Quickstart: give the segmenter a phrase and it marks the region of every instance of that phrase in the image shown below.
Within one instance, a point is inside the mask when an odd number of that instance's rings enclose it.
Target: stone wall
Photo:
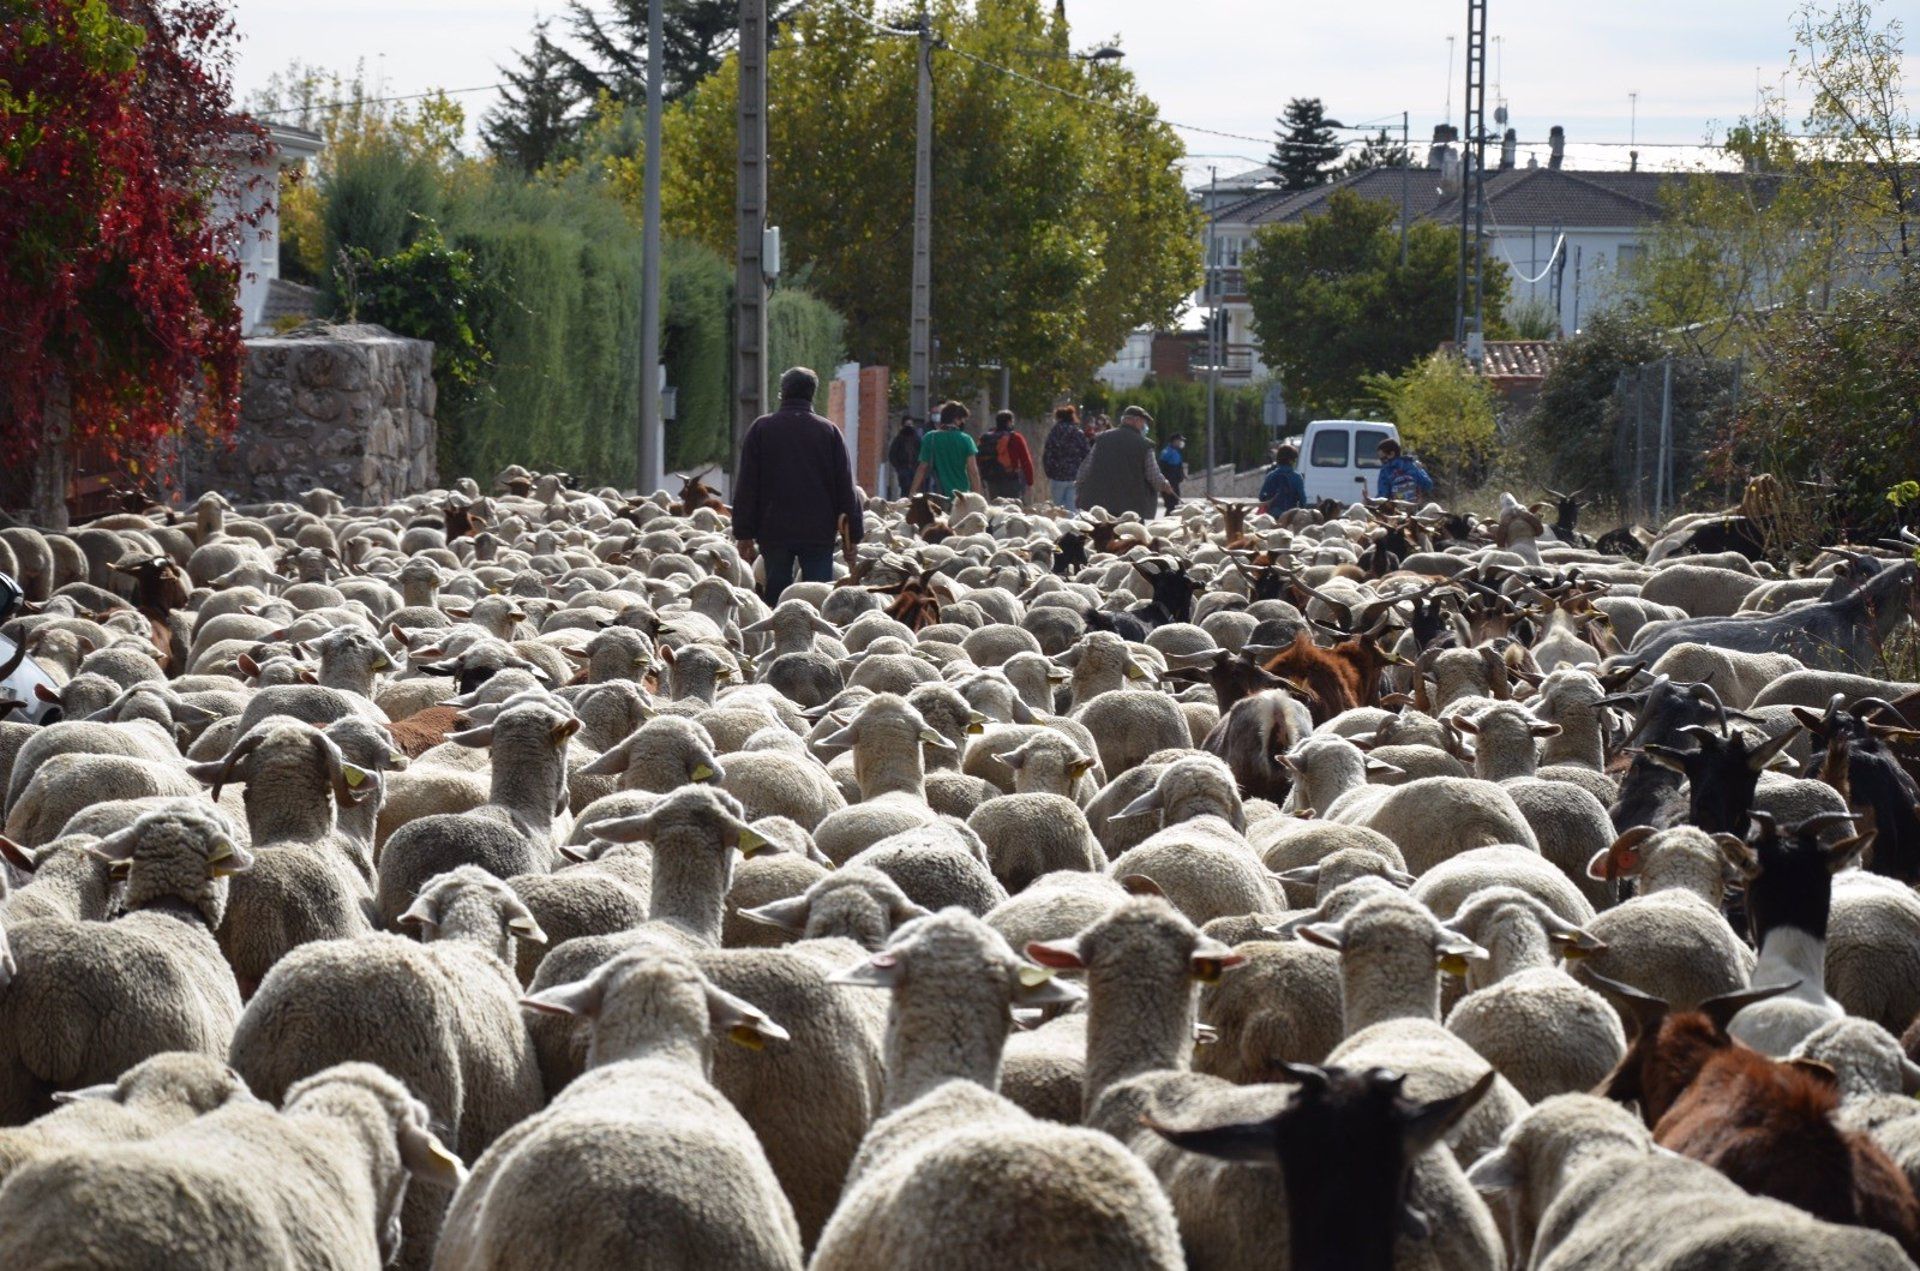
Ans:
[[[432,342],[400,337],[376,325],[330,325],[314,322],[280,335],[248,339],[240,424],[233,436],[189,456],[188,483],[191,490],[217,489],[239,502],[290,500],[317,486],[333,490],[351,506],[380,503],[437,485],[434,383],[431,372]]]

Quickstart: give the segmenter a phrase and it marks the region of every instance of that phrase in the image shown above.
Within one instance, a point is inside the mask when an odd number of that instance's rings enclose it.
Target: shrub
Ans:
[[[1447,353],[1433,353],[1396,376],[1374,375],[1364,380],[1367,388],[1398,428],[1407,450],[1418,457],[1442,486],[1455,491],[1476,487],[1486,479],[1501,451],[1496,425],[1498,402],[1490,385],[1461,359]]]

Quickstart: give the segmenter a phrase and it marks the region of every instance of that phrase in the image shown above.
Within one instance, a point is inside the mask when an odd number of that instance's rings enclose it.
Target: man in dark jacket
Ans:
[[[1156,510],[1155,492],[1171,494],[1173,489],[1161,472],[1153,446],[1144,433],[1152,419],[1142,407],[1130,406],[1122,413],[1120,425],[1098,435],[1078,475],[1077,502],[1083,512],[1101,506],[1114,516],[1132,510],[1143,520],[1152,519]]]
[[[743,558],[751,563],[757,549],[766,566],[765,600],[776,606],[797,564],[803,581],[831,581],[833,544],[841,540],[850,562],[864,526],[841,429],[812,409],[819,381],[814,371],[797,366],[781,375],[781,401],[775,413],[756,419],[742,440],[734,487],[733,530]]]
[[[1260,510],[1275,516],[1306,505],[1304,480],[1296,470],[1299,454],[1298,449],[1290,444],[1282,444],[1275,451],[1275,462],[1265,476],[1259,494]]]
[[[1042,465],[1049,482],[1049,495],[1052,502],[1070,512],[1076,512],[1075,483],[1080,468],[1092,444],[1072,405],[1058,407],[1054,413],[1054,424],[1044,440]]]

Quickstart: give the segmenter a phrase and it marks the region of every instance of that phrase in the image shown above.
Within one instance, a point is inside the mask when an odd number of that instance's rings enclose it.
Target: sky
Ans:
[[[1465,4],[1458,0],[1373,0],[1362,4],[1302,3],[1298,0],[1066,0],[1076,47],[1091,48],[1113,41],[1166,119],[1240,137],[1183,131],[1196,170],[1215,163],[1224,170],[1265,157],[1275,117],[1291,96],[1319,96],[1332,116],[1350,124],[1388,122],[1397,131],[1402,110],[1409,112],[1415,146],[1430,138],[1433,124],[1461,114]],[[1791,0],[1491,0],[1489,69],[1521,138],[1520,163],[1536,152],[1544,164],[1547,129],[1557,123],[1568,130],[1569,166],[1625,169],[1629,147],[1589,143],[1640,141],[1642,167],[1665,166],[1699,157],[1696,145],[1754,107],[1757,78],[1778,87],[1788,65]],[[548,0],[544,9],[514,0],[235,0],[241,42],[234,80],[243,98],[295,59],[345,73],[363,60],[368,77],[392,95],[495,84],[541,12],[559,16],[564,0]],[[1908,84],[1920,83],[1920,0],[1880,0],[1881,14],[1902,18],[1909,29]],[[461,94],[471,124],[496,100],[490,91]],[[1457,39],[1449,75],[1449,34]]]

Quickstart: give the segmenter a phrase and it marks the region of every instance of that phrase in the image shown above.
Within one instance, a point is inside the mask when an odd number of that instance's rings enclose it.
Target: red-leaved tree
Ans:
[[[236,421],[243,352],[237,304],[237,263],[222,244],[230,234],[252,232],[261,211],[235,212],[254,200],[220,197],[221,188],[266,153],[264,131],[231,111],[231,19],[218,0],[0,0],[0,451],[12,464],[62,440],[118,456],[140,455],[186,427],[216,434]]]

